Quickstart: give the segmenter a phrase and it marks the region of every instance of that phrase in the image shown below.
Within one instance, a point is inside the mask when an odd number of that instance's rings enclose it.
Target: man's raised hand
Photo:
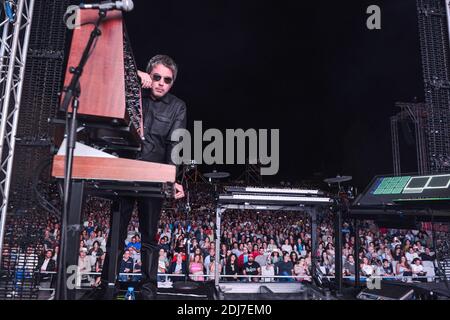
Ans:
[[[150,88],[152,84],[152,80],[149,74],[145,72],[140,71],[138,70],[137,72],[139,77],[141,78],[141,83],[143,88],[146,89]]]
[[[179,199],[184,197],[185,195],[183,186],[180,184],[176,183],[174,184],[175,186],[175,199]]]

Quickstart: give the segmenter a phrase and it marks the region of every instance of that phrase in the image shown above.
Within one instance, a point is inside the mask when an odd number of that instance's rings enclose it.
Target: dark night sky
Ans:
[[[148,58],[160,52],[171,56],[179,63],[180,73],[172,92],[188,103],[188,124],[191,128],[194,120],[203,120],[203,128],[280,128],[280,172],[269,180],[299,180],[310,177],[316,172],[322,172],[325,177],[334,176],[338,173],[354,176],[355,185],[365,186],[373,175],[392,172],[392,162],[389,117],[395,113],[394,102],[399,101],[411,101],[415,96],[423,100],[423,87],[415,0],[359,1],[229,0],[167,0],[161,1],[135,0],[135,10],[125,16],[138,66],[144,69]],[[380,5],[382,29],[371,31],[366,28],[366,8],[372,4]],[[409,162],[414,163],[412,151]],[[202,168],[205,173],[213,168]]]

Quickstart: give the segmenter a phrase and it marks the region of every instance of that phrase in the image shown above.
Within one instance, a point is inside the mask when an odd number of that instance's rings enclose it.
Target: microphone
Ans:
[[[111,10],[121,10],[127,12],[132,11],[134,7],[134,4],[132,0],[125,0],[121,1],[115,1],[113,2],[109,1],[105,1],[100,3],[86,4],[80,4],[79,7],[81,9],[90,9]]]

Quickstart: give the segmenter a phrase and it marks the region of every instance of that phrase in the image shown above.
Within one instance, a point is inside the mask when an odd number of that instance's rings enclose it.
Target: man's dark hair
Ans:
[[[177,76],[178,70],[178,68],[174,60],[170,57],[166,55],[162,55],[160,54],[151,58],[147,65],[146,71],[150,74],[155,66],[159,64],[161,64],[168,68],[172,71],[173,75],[173,81],[175,81]]]

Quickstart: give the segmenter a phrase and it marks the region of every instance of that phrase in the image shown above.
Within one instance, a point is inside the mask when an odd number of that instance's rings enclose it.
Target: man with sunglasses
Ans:
[[[174,164],[171,158],[171,151],[178,141],[171,141],[171,134],[177,129],[186,127],[186,106],[184,102],[173,95],[169,93],[177,76],[177,66],[171,58],[165,55],[157,55],[150,59],[146,72],[138,72],[142,85],[142,99],[144,138],[142,142],[142,149],[137,158],[138,160],[170,164]],[[136,201],[138,210],[139,222],[139,231],[141,235],[141,261],[142,265],[141,298],[147,300],[156,298],[159,249],[156,239],[157,231],[163,200],[158,198],[142,198],[122,197],[120,204],[120,226],[119,237],[120,241],[119,249],[122,253],[124,246],[124,240],[127,234],[127,229]],[[109,259],[107,254],[103,268],[102,277],[102,289],[106,289]],[[175,198],[179,199],[184,197],[184,191],[182,186],[176,183],[175,187],[176,191]]]

